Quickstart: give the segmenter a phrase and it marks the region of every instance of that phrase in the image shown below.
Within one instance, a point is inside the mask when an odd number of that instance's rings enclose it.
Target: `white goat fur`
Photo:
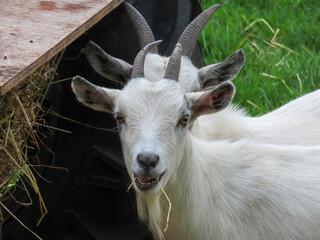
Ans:
[[[244,112],[232,106],[218,113],[202,116],[195,122],[192,129],[192,133],[197,137],[207,141],[214,140],[228,140],[235,141],[245,138],[249,138],[261,142],[277,144],[285,144],[309,146],[320,144],[320,89],[292,101],[276,110],[264,115],[260,117],[247,117]]]
[[[198,69],[192,64],[191,60],[187,57],[183,56],[181,59],[181,65],[179,79],[179,83],[185,92],[194,92],[200,90],[200,84],[198,74]],[[151,82],[155,82],[159,81],[163,79],[169,58],[170,57],[164,57],[157,54],[148,53],[146,57],[144,66],[145,72],[145,78]]]
[[[158,185],[146,192],[140,191],[135,185],[139,218],[147,222],[156,239],[192,240],[237,239],[243,240],[266,239],[281,239],[286,240],[311,239],[316,240],[320,239],[320,146],[307,147],[264,144],[246,139],[234,142],[224,141],[207,142],[196,138],[189,133],[188,128],[176,127],[182,114],[189,111],[185,98],[191,99],[177,83],[171,80],[163,80],[152,83],[144,79],[132,79],[122,91],[114,90],[111,96],[110,90],[106,90],[108,107],[112,98],[116,114],[119,111],[125,119],[125,124],[119,127],[124,157],[129,175],[133,179],[135,173],[140,171],[136,158],[139,152],[148,150],[157,153],[160,157],[159,163],[152,172],[156,176],[165,173],[161,181],[172,203],[172,211],[168,231],[163,233],[168,205]],[[73,83],[73,88],[79,100],[85,103],[81,97],[85,84]]]
[[[316,145],[320,143],[320,89],[296,99],[276,110],[260,117],[252,117],[246,116],[245,112],[237,107],[233,106],[227,108],[220,112],[199,117],[194,123],[192,129],[193,135],[199,138],[207,141],[214,140],[229,140],[233,141],[248,138],[253,139],[260,142],[278,144],[287,144],[307,146]],[[188,57],[182,57],[180,73],[179,79],[179,83],[186,92],[194,92],[200,89],[198,70],[192,63]],[[168,61],[168,57],[163,57],[157,54],[147,54],[145,65],[145,78],[153,82],[159,81],[163,78],[166,67]]]

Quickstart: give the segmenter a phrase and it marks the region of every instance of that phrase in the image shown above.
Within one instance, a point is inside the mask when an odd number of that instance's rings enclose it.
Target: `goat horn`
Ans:
[[[213,14],[220,6],[219,4],[216,4],[207,9],[203,12],[191,22],[183,32],[180,37],[177,43],[181,43],[182,47],[182,55],[185,56],[191,57],[194,47],[201,32],[204,27],[210,18]]]
[[[161,40],[159,40],[148,44],[143,48],[140,51],[137,55],[134,61],[131,77],[131,79],[135,78],[144,77],[144,63],[146,55],[152,48],[156,46],[163,41]]]
[[[181,61],[181,54],[183,50],[181,45],[182,44],[178,43],[175,48],[171,56],[170,57],[166,70],[164,77],[166,79],[171,79],[177,81],[178,81],[180,69]]]
[[[150,27],[142,15],[131,5],[125,2],[124,1],[124,6],[132,21],[135,29],[136,30],[138,35],[139,41],[141,47],[146,46],[146,45],[155,41],[155,39]],[[158,53],[158,52],[157,48],[152,49],[154,50],[149,51],[153,53]]]

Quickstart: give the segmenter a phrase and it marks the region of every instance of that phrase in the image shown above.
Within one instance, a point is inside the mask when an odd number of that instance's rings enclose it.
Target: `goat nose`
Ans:
[[[142,153],[138,154],[137,159],[138,163],[143,169],[148,170],[154,168],[158,164],[160,157],[156,154],[148,152],[144,152],[146,153]]]

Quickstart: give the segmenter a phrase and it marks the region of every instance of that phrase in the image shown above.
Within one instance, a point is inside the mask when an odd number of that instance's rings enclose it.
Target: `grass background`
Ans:
[[[199,39],[206,65],[221,62],[238,49],[242,48],[246,55],[246,62],[243,69],[233,81],[236,85],[237,91],[233,102],[238,103],[248,111],[249,115],[256,116],[264,114],[279,107],[293,99],[320,88],[320,0],[280,0],[276,1],[266,0],[262,1],[210,0],[201,0],[202,8],[205,9],[218,2],[221,6],[213,16],[203,31]]]

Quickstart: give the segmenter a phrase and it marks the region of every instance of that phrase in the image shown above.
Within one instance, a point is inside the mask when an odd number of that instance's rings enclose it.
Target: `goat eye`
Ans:
[[[116,117],[116,119],[119,124],[124,123],[124,119],[122,115],[121,114],[117,114]]]
[[[189,116],[190,115],[186,115],[181,118],[179,123],[184,126],[186,126],[188,122]]]

